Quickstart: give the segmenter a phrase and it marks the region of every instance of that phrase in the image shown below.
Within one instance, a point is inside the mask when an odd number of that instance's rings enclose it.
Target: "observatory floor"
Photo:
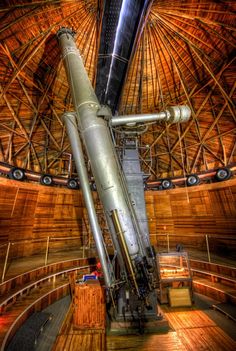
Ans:
[[[53,310],[53,303],[50,307],[50,311],[55,317],[48,324],[37,343],[36,351],[56,351],[60,350],[75,351],[79,350],[86,351],[104,351],[123,350],[136,351],[143,350],[152,351],[160,350],[179,351],[183,350],[196,351],[208,350],[217,351],[225,350],[226,351],[236,350],[236,333],[235,322],[229,319],[219,311],[210,308],[217,302],[201,295],[195,294],[195,303],[192,307],[180,308],[171,308],[166,305],[162,305],[161,307],[169,324],[169,330],[164,333],[157,333],[141,335],[127,335],[107,336],[103,333],[89,333],[85,334],[73,333],[69,328],[67,333],[58,332],[58,323],[56,327],[57,331],[54,335],[47,327],[54,328],[53,323],[59,318],[64,319],[68,310],[68,306],[65,310],[65,301],[61,299],[62,308],[58,306],[59,300]],[[43,257],[29,257],[29,258],[12,261],[8,267],[7,273],[7,277],[13,276],[18,273],[38,267],[44,263]],[[60,255],[60,260],[81,256],[81,252],[73,252],[74,256],[68,253],[51,255],[49,263],[57,261]],[[41,340],[45,341],[45,335],[50,341],[50,343],[41,345]],[[92,346],[94,341],[96,344],[95,348]],[[55,338],[60,336],[60,340]]]
[[[199,295],[195,294],[195,304],[191,307],[183,308],[171,308],[164,304],[162,308],[169,323],[169,332],[140,335],[125,335],[107,336],[100,330],[94,331],[94,330],[83,332],[74,329],[69,322],[68,324],[69,312],[63,326],[60,331],[54,344],[54,347],[45,345],[45,336],[48,332],[46,327],[37,344],[36,351],[45,351],[49,350],[58,351],[75,351],[79,350],[86,351],[119,351],[123,350],[136,351],[154,351],[158,350],[165,351],[199,351],[206,350],[219,351],[223,350],[227,351],[236,350],[236,333],[235,322],[228,320],[225,316],[218,312],[210,309],[214,301]],[[50,313],[61,313],[57,303],[55,311]]]

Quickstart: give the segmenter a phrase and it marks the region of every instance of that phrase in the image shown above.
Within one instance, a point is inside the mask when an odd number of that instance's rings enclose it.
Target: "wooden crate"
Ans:
[[[99,281],[89,281],[85,283],[76,284],[74,292],[74,309],[73,320],[74,326],[78,327],[82,329],[87,328],[105,328],[105,321],[106,317],[105,312],[105,295],[104,288],[100,285]]]
[[[185,288],[169,288],[169,302],[171,307],[172,307],[191,306],[192,304],[189,287]]]

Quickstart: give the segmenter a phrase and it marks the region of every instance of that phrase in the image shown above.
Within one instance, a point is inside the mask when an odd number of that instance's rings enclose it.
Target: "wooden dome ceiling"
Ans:
[[[128,70],[119,107],[119,114],[158,112],[171,105],[188,104],[192,110],[191,120],[185,124],[172,126],[151,124],[139,135],[144,171],[151,174],[151,179],[167,176],[171,177],[226,166],[236,162],[235,148],[236,118],[235,101],[236,93],[235,66],[236,28],[235,1],[223,1],[191,0],[186,1],[154,0]],[[0,97],[0,161],[8,164],[22,167],[36,172],[67,176],[74,172],[70,147],[61,118],[64,111],[73,110],[69,89],[55,34],[61,26],[73,28],[76,32],[76,42],[82,54],[87,71],[91,80],[95,84],[103,1],[95,0],[47,0],[41,1],[9,0],[1,2],[0,49],[0,72],[1,76]],[[151,155],[152,162],[147,161]]]

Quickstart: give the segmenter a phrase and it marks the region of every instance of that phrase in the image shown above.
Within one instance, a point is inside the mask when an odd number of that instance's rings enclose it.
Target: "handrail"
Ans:
[[[7,299],[0,303],[0,307],[2,307],[6,305],[8,301],[15,297],[17,297],[20,293],[20,295],[24,293],[24,291],[29,289],[41,283],[46,280],[49,280],[53,278],[72,271],[85,269],[91,267],[91,265],[85,265],[87,266],[82,266],[69,269],[68,269],[54,273],[55,274],[48,275],[27,285],[26,285],[21,289],[10,295]]]
[[[58,261],[50,264],[37,267],[29,271],[24,272],[17,275],[6,280],[1,283],[0,282],[0,287],[5,284],[8,283],[13,280],[16,280],[22,276],[25,275],[33,274],[34,272],[41,271],[41,270],[46,268],[49,270],[53,268],[53,266],[64,264],[75,261],[83,260],[87,260],[87,258],[77,258],[71,259],[71,258],[66,260],[60,261]]]
[[[9,337],[11,334],[13,329],[26,313],[31,309],[40,301],[49,295],[53,292],[63,288],[69,285],[69,281],[61,286],[57,287],[50,291],[45,294],[33,302],[29,305],[28,305],[26,309],[20,313],[20,315],[16,318],[11,326],[8,330],[3,340],[0,351],[5,351],[6,347]]]
[[[9,337],[10,336],[13,329],[25,314],[35,305],[45,297],[52,293],[54,291],[62,288],[69,285],[69,282],[66,283],[54,289],[40,297],[29,305],[20,314],[15,320],[8,330],[3,340],[0,351],[4,351]],[[9,300],[28,289],[38,284],[43,281],[52,279],[53,277],[77,270],[79,271],[87,268],[91,267],[91,265],[87,265],[85,266],[81,266],[60,271],[50,275],[44,277],[26,286],[22,289],[18,291],[5,300],[4,302],[0,304],[0,306],[2,306],[6,305],[7,301]],[[7,282],[5,282],[1,284],[5,284]],[[29,271],[28,273],[32,272],[33,271]],[[25,272],[21,275],[26,274]]]
[[[233,283],[236,283],[236,278],[225,275],[220,274],[210,271],[203,270],[192,268],[190,269],[192,273],[200,273],[205,275],[208,276],[215,277],[221,279],[223,279],[229,281]],[[194,274],[192,275],[194,278]]]
[[[162,233],[158,234],[150,234],[150,236],[168,236],[166,235],[177,237],[181,236],[182,237],[194,237],[198,238],[200,237],[205,238],[206,234],[199,233],[198,235],[194,234],[185,234],[167,233]],[[222,240],[226,239],[229,240],[236,240],[236,236],[217,236],[213,234],[207,234],[208,238],[220,239]]]
[[[58,238],[51,237],[47,237],[36,239],[25,239],[13,241],[9,241],[5,244],[2,244],[2,246],[7,246],[7,247],[4,264],[1,281],[4,282],[6,271],[9,256],[9,252],[11,247],[14,246],[25,244],[29,242],[36,242],[40,243],[45,242],[46,249],[44,262],[46,267],[47,263],[48,257],[49,243],[50,242],[56,242],[56,240],[72,240],[70,239],[77,240],[81,240],[81,236],[71,237],[67,237],[65,236]],[[86,245],[84,245],[77,248],[78,249],[76,250],[81,251],[84,259],[84,250],[89,247]]]
[[[22,243],[35,242],[43,242],[47,240],[48,236],[45,236],[46,237],[37,238],[39,239],[34,238],[30,238],[22,239],[11,241],[4,242],[4,243],[0,245],[0,247],[3,246],[8,245],[10,242],[12,246],[13,245]],[[50,241],[62,240],[66,240],[81,239],[82,237],[83,236],[66,237],[68,236],[58,237],[51,237],[49,236],[50,237]]]
[[[201,263],[213,266],[218,266],[228,269],[236,270],[236,266],[232,266],[228,265],[210,262],[206,261],[193,259],[191,257],[190,262],[190,266],[192,261],[194,262]]]
[[[8,245],[10,243],[12,245],[30,242],[42,242],[47,241],[48,236],[46,236],[38,239],[32,238],[22,239],[11,241],[7,241],[1,244],[0,247]],[[166,233],[158,233],[156,234],[150,234],[150,236],[155,236],[153,237],[162,236],[168,236],[166,235],[177,237],[179,236],[184,237],[194,237],[198,238],[200,237],[205,238],[206,234],[199,233],[198,235],[192,234],[186,234]],[[83,237],[81,236],[77,236],[69,237],[65,236],[59,237],[50,237],[49,235],[50,241],[63,240],[71,240],[80,239]],[[236,240],[236,236],[225,236],[224,234],[224,237],[217,235],[211,234],[207,234],[208,238],[211,238],[225,240]],[[84,245],[80,247],[81,249],[85,246]]]
[[[13,277],[8,279],[0,284],[0,287],[3,283],[4,284],[10,281],[11,280],[16,279],[21,276],[24,275],[26,275],[34,272],[38,270],[40,270],[46,267],[49,268],[52,266],[65,263],[70,262],[77,260],[84,260],[84,258],[78,258],[74,259],[69,259],[65,260],[52,263],[45,266],[45,265],[32,269],[32,270],[21,273]]]
[[[44,265],[46,266],[48,262],[48,256],[50,248],[50,242],[52,245],[52,249],[55,242],[66,240],[64,241],[76,240],[80,241],[84,238],[81,236],[70,236],[54,237],[46,236],[39,239],[32,238],[9,241],[0,245],[1,252],[3,253],[3,247],[7,247],[5,255],[4,265],[3,268],[1,281],[4,282],[7,266],[9,259],[10,253],[10,248],[19,245],[25,244],[29,242],[34,243],[45,243],[44,254],[41,252],[44,256]],[[170,240],[172,240],[180,237],[184,239],[185,238],[195,238],[200,240],[204,240],[206,243],[206,248],[207,252],[208,262],[211,262],[211,254],[210,250],[209,243],[212,243],[212,239],[219,239],[220,241],[224,240],[228,240],[235,243],[236,237],[230,235],[222,237],[222,236],[211,234],[204,235],[206,234],[197,234],[199,235],[191,234],[175,234],[167,232],[163,232],[165,233],[150,234],[150,237],[161,238],[159,241],[159,245],[162,245],[163,241],[166,240],[167,249],[168,253],[170,249]],[[91,244],[83,243],[84,244],[76,248],[77,252],[81,252],[82,257],[80,258],[85,258],[85,249],[92,249]],[[195,244],[191,246],[196,246]],[[185,245],[189,245],[185,243]]]

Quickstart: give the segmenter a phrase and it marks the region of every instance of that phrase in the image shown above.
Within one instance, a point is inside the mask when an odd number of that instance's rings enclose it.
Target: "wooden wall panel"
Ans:
[[[10,252],[11,258],[18,256],[28,255],[36,253],[45,252],[47,237],[54,238],[54,241],[51,241],[50,248],[56,249],[69,249],[70,247],[78,249],[82,242],[83,228],[84,205],[82,199],[81,191],[75,191],[65,188],[53,187],[49,187],[38,184],[25,182],[20,182],[3,178],[0,178],[0,244],[25,240],[23,244],[18,243],[11,246]],[[68,237],[67,241],[55,239],[61,237]],[[41,242],[35,242],[40,238]],[[75,237],[76,239],[68,239]]]
[[[72,196],[73,212],[74,217],[81,218],[83,217],[83,210],[85,206],[84,201],[83,203],[83,198],[81,193],[78,194],[78,192],[73,192],[71,196]]]
[[[38,192],[37,190],[25,189],[19,189],[16,196],[15,201],[13,208],[12,214],[11,218],[30,218],[34,217],[35,210],[37,202]]]
[[[174,214],[174,216],[181,219],[181,217],[190,217],[192,213],[190,203],[187,201],[189,201],[189,197],[188,197],[186,192],[184,191],[181,193],[176,193],[178,194],[173,193],[170,197],[170,207],[172,214],[172,218]]]
[[[54,214],[55,206],[57,195],[57,194],[53,188],[51,191],[44,192],[43,188],[42,188],[38,195],[37,204],[37,205],[35,209],[35,218],[52,218]]]
[[[182,188],[178,188],[167,191],[150,191],[146,192],[147,200],[146,205],[152,244],[166,246],[167,234],[169,234],[170,246],[172,248],[179,242],[200,249],[206,249],[206,245],[205,236],[208,235],[211,248],[215,248],[228,247],[229,252],[236,248],[236,178],[231,178],[229,181],[209,184],[203,184],[196,187]],[[153,202],[150,198],[153,197]]]
[[[174,222],[172,217],[164,216],[162,213],[161,217],[156,217],[155,222],[156,220],[156,234],[163,234],[165,235],[169,233],[173,233],[174,231]]]
[[[153,196],[153,194],[149,192],[146,192],[145,200],[146,202],[146,206],[148,206],[149,212],[149,219],[154,218],[155,216],[155,210],[154,206],[155,202],[155,196]]]
[[[220,189],[210,190],[209,192],[209,196],[211,203],[213,215],[217,218],[218,217],[230,217],[234,216],[236,219],[236,202],[235,204],[236,199],[233,195],[231,189],[227,188],[223,188],[225,189]]]
[[[17,190],[18,192],[18,188],[14,187],[13,187],[10,185],[4,185],[0,183],[0,219],[10,218],[11,217],[15,201]]]
[[[229,181],[209,184],[202,184],[196,187],[172,189],[168,191],[149,191],[145,192],[147,212],[151,241],[155,246],[159,241],[166,245],[167,234],[169,234],[172,246],[181,241],[201,249],[207,234],[211,240],[211,244],[215,247],[222,247],[228,244],[230,248],[235,247],[236,227],[236,178],[231,178]],[[93,242],[89,228],[87,215],[82,198],[81,192],[57,187],[48,187],[37,184],[15,181],[3,178],[0,181],[0,244],[10,241],[17,241],[23,239],[43,239],[43,245],[34,244],[32,248],[29,244],[15,251],[17,255],[28,250],[34,253],[38,250],[44,250],[47,236],[58,238],[63,236],[72,237],[80,236],[81,240],[72,240],[72,244],[77,248],[82,243],[83,237],[88,242],[84,236],[90,236],[90,242]],[[63,241],[57,241],[56,248],[63,247]],[[96,194],[94,191],[95,206],[98,207]],[[214,237],[219,238],[214,243]],[[66,244],[70,244],[68,239]],[[227,240],[230,236],[231,241]]]
[[[153,196],[154,208],[155,216],[162,217],[172,217],[171,205],[170,200],[171,202],[171,198],[166,196],[166,194],[161,193],[163,192],[158,192]]]
[[[209,197],[208,195],[208,191],[202,191],[202,190],[198,192],[194,191],[195,192],[188,192],[188,205],[190,206],[191,203],[191,210],[192,216],[200,217],[205,216],[212,216],[211,202]]]
[[[54,213],[54,219],[59,219],[59,220],[63,218],[66,219],[74,218],[75,217],[74,210],[72,195],[70,194],[66,194],[62,193],[57,195],[56,205]]]

